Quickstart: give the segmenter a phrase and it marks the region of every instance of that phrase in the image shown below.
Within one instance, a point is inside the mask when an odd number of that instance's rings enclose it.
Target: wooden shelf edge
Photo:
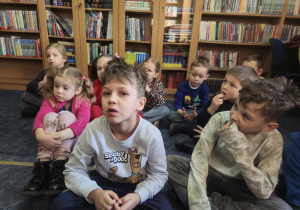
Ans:
[[[237,46],[235,45],[246,46],[257,46],[268,47],[271,45],[267,43],[248,43],[234,42],[230,42],[214,41],[207,41],[199,40],[198,43],[205,44],[212,44],[227,45],[233,45]]]
[[[281,18],[282,15],[275,15],[259,14],[243,13],[229,13],[213,12],[204,11],[203,10],[202,15],[209,15],[226,16],[246,16],[265,18]]]
[[[6,56],[0,55],[0,58],[15,59],[24,59],[39,60],[43,60],[43,58],[39,57],[35,57],[21,56]]]
[[[70,6],[61,6],[49,5],[45,5],[46,10],[48,8],[62,9],[71,10],[72,10],[72,7]]]
[[[6,1],[2,2],[4,1],[0,1],[0,4],[15,4],[30,5],[37,5],[37,2],[20,2]]]
[[[106,8],[85,8],[85,11],[105,11],[112,12],[113,10],[114,9]]]
[[[114,40],[112,39],[105,39],[91,38],[86,38],[87,41],[101,41],[105,42],[103,41],[107,42],[111,42]]]
[[[11,33],[9,32],[16,33],[36,33],[37,34],[41,32],[39,31],[31,31],[17,30],[13,30],[3,29],[5,30],[1,29],[0,32],[6,32]]]

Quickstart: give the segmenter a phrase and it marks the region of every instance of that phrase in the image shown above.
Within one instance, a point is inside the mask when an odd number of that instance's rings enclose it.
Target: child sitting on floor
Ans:
[[[44,88],[45,99],[35,119],[33,126],[33,133],[38,141],[38,148],[37,161],[33,170],[31,179],[25,186],[21,194],[25,196],[39,196],[44,195],[44,188],[47,195],[56,195],[66,188],[65,187],[63,172],[65,168],[65,164],[68,160],[74,140],[79,136],[89,121],[90,117],[90,103],[94,102],[93,90],[91,81],[83,76],[79,70],[68,65],[67,67],[51,69],[47,73],[47,83]],[[53,160],[52,168],[50,174],[50,164]]]
[[[165,95],[164,88],[161,81],[156,77],[158,76],[160,69],[160,62],[155,58],[150,57],[146,59],[143,63],[143,68],[146,72],[148,77],[148,81],[145,89],[146,93],[145,97],[147,98],[146,103],[142,113],[145,119],[152,123],[153,123],[157,128],[159,124],[159,120],[169,115],[169,108],[164,104],[166,104],[165,99]]]
[[[290,110],[300,105],[300,94],[298,88],[285,78],[281,77],[279,78],[260,80],[256,80],[243,87],[240,91],[239,96],[236,101],[230,112],[219,112],[212,117],[202,132],[199,140],[193,152],[191,159],[173,155],[167,157],[169,177],[169,182],[172,186],[183,204],[191,210],[218,208],[237,209],[273,209],[284,210],[291,209],[289,205],[273,193],[278,180],[278,174],[281,162],[283,143],[282,135],[276,130],[278,127],[278,120]]]
[[[197,57],[192,63],[189,72],[188,70],[189,75],[189,79],[183,82],[179,85],[174,98],[174,111],[170,111],[168,119],[171,123],[177,122],[181,123],[182,122],[186,122],[194,120],[197,116],[198,113],[202,110],[209,100],[209,88],[204,82],[209,76],[209,63],[208,59],[202,56]]]
[[[143,109],[146,101],[145,96],[145,89],[147,82],[147,74],[140,68],[134,68],[123,60],[119,59],[115,59],[109,64],[107,68],[101,76],[103,87],[102,105],[104,116],[97,118],[87,125],[74,148],[69,161],[66,165],[65,175],[66,185],[70,190],[61,193],[54,201],[50,209],[116,209],[158,209],[171,210],[171,206],[161,190],[164,186],[167,180],[168,174],[166,168],[166,158],[164,145],[160,131],[154,125],[138,116],[136,112]],[[93,158],[95,170],[88,175],[88,166],[91,162]]]

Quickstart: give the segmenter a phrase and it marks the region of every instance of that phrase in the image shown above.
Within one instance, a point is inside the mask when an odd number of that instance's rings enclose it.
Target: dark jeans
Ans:
[[[43,102],[43,98],[41,93],[36,93],[24,92],[21,97],[22,100],[26,103],[32,106],[38,107],[42,107],[41,106]]]
[[[68,190],[60,194],[52,203],[51,208],[53,210],[73,209],[80,210],[92,210],[96,209],[95,205],[90,203],[84,198],[79,196],[72,192],[73,191]],[[100,187],[104,190],[111,190],[115,192],[120,198],[126,195],[126,194],[134,192],[137,184],[118,183],[110,180],[103,177],[98,173],[94,169],[90,175],[91,179],[95,180]],[[149,210],[154,209],[171,210],[172,208],[169,202],[166,198],[162,191],[158,192],[152,199],[149,199],[139,205],[134,209],[138,210]]]

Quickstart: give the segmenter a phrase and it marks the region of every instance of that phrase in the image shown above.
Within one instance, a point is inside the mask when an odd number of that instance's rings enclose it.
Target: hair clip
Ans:
[[[83,76],[82,79],[85,80],[85,76]]]

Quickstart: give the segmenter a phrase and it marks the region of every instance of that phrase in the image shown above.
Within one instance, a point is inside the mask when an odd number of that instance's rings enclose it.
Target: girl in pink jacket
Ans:
[[[33,176],[23,190],[21,194],[27,196],[39,196],[44,194],[46,188],[45,194],[50,195],[54,195],[59,193],[65,189],[63,170],[65,164],[68,160],[72,145],[74,145],[78,136],[82,133],[90,118],[90,104],[94,102],[94,98],[93,89],[91,81],[83,76],[79,70],[73,67],[68,66],[61,68],[55,68],[48,71],[47,75],[48,81],[44,88],[45,99],[35,119],[33,127],[33,133],[38,141],[38,148],[37,161],[32,172]],[[52,160],[52,169],[50,174],[50,164]]]

